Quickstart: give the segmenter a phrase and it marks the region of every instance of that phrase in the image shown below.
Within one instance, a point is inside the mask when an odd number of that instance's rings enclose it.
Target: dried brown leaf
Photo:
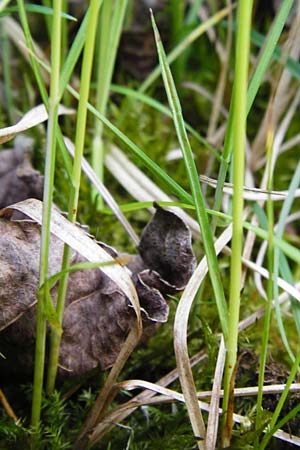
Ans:
[[[0,153],[0,209],[14,203],[24,200],[30,197],[41,199],[43,194],[43,185],[44,179],[42,175],[32,167],[30,159],[32,140],[23,135],[19,135],[15,140],[15,146],[11,149],[2,150]]]
[[[70,274],[63,323],[63,331],[60,353],[60,375],[64,376],[84,373],[99,365],[103,369],[112,365],[116,360],[129,332],[136,326],[136,317],[139,317],[138,300],[128,270],[118,265],[112,265],[100,269],[79,270]],[[30,374],[32,370],[35,338],[35,308],[38,285],[40,242],[40,226],[42,210],[42,203],[37,200],[31,199],[2,210],[0,222],[0,329],[4,331],[0,335],[1,352],[8,358],[0,360],[0,370],[8,376],[17,372]],[[72,247],[71,258],[71,265],[87,259],[94,262],[111,261],[118,253],[106,244],[96,242],[80,228],[68,222],[57,210],[53,209],[52,214],[49,259],[49,276],[59,272],[64,242]],[[168,306],[163,296],[179,288],[164,281],[160,274],[150,268],[144,270],[147,265],[138,257],[134,257],[136,269],[142,271],[132,274],[142,308],[143,321],[148,329],[153,323],[166,321],[168,317]],[[185,247],[190,238],[189,231],[179,218],[173,214],[159,208],[141,242],[143,253],[147,252],[147,242],[149,235],[156,235],[155,227],[158,226],[166,262],[163,257],[159,260],[165,269],[170,258],[169,253],[165,248],[167,242],[173,245],[177,232],[177,246],[178,254],[172,253],[177,261],[182,252],[189,255],[191,266],[185,272],[191,271],[195,260],[191,250]],[[31,217],[36,223],[27,220],[15,221],[7,219],[15,210]],[[50,292],[55,304],[58,286],[56,284]],[[158,237],[156,239],[157,253],[159,250]],[[172,223],[170,230],[165,224]],[[167,231],[168,237],[163,236]]]
[[[138,249],[141,256],[146,265],[160,274],[162,278],[179,290],[183,289],[196,267],[196,259],[192,251],[191,242],[191,233],[189,229],[181,219],[175,214],[162,208],[155,204],[156,212],[152,219],[143,231]]]

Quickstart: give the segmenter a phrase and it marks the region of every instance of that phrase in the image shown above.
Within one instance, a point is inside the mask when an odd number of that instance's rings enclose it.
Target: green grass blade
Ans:
[[[52,330],[54,329],[56,333],[62,334],[62,327],[61,322],[53,303],[50,292],[55,283],[61,279],[64,275],[72,273],[81,270],[87,270],[91,269],[100,268],[104,266],[108,266],[120,263],[122,262],[121,258],[112,261],[102,262],[96,263],[87,261],[75,264],[55,274],[46,280],[39,288],[37,293],[37,297],[44,303],[44,310],[45,316]]]
[[[209,19],[200,25],[196,28],[175,47],[169,54],[167,58],[167,63],[171,64],[198,38],[203,34],[210,28],[219,22],[223,18],[228,14],[231,8],[224,8]],[[161,67],[157,66],[149,75],[147,79],[143,82],[139,89],[139,92],[145,92],[161,74]]]
[[[201,6],[202,6],[203,0],[195,0],[191,3],[190,8],[190,9],[187,14],[186,21],[187,24],[190,24],[197,20],[198,14],[199,11]]]
[[[39,89],[44,104],[47,110],[48,108],[48,96],[44,81],[40,71],[39,64],[44,68],[50,73],[51,73],[49,66],[44,66],[34,53],[33,43],[26,14],[25,7],[23,0],[18,0],[18,9],[23,29],[25,36],[28,49],[33,70]],[[57,130],[57,137],[59,146],[65,165],[69,180],[71,179],[71,170],[72,172],[71,161],[68,152],[65,148],[60,128],[58,125]],[[60,99],[63,93],[64,89],[61,90],[62,83],[60,80],[60,92],[58,98]],[[68,79],[64,78],[65,82],[67,83]],[[61,74],[64,75],[64,69]],[[84,27],[82,25],[80,29]]]
[[[130,139],[114,125],[105,116],[98,112],[96,108],[87,101],[87,109],[99,120],[114,134],[116,138],[120,139],[133,154],[138,157],[141,162],[176,195],[177,195],[183,202],[193,204],[192,197],[158,165],[150,158]],[[30,55],[46,70],[50,72],[49,66],[36,56],[33,51],[29,50]],[[67,89],[78,101],[80,97],[79,93],[68,84]]]
[[[299,80],[300,78],[300,65],[298,61],[289,56],[286,60],[286,62],[284,58],[284,62],[286,69],[288,69],[291,74],[295,79]],[[252,30],[251,35],[251,42],[255,45],[259,47],[262,47],[265,41],[265,36],[255,30]],[[277,46],[274,51],[272,58],[273,59],[277,61],[282,63],[282,52],[281,48]]]
[[[0,40],[2,49],[1,53],[3,78],[4,89],[4,93],[6,100],[6,109],[9,120],[12,124],[14,121],[15,109],[12,85],[11,81],[12,81],[11,65],[10,60],[11,60],[10,43],[6,35],[4,33],[0,23]]]
[[[59,96],[61,99],[63,95],[72,73],[82,51],[86,36],[87,20],[88,12],[87,12],[82,22],[70,49],[68,52],[67,58],[65,60],[61,71],[59,91]]]
[[[240,299],[242,268],[241,262],[243,241],[243,224],[242,226],[244,203],[243,195],[244,175],[247,120],[246,108],[250,44],[250,38],[252,11],[253,2],[250,0],[247,2],[239,2],[238,7],[238,27],[236,41],[236,55],[234,80],[234,91],[233,100],[231,108],[232,118],[234,151],[233,168],[233,227],[231,248],[232,252],[230,264],[230,291],[229,306],[230,332],[227,340],[225,340],[227,351],[226,362],[224,374],[224,391],[223,410],[225,411],[223,433],[224,445],[229,447],[232,431],[232,420],[233,408],[229,407],[231,401],[230,394],[232,383],[234,384],[234,373],[237,357],[238,330],[240,307]]]
[[[112,8],[112,0],[104,0],[104,3],[101,15],[99,56],[97,76],[96,109],[105,116],[109,97],[110,87],[111,82],[116,59],[117,51],[120,38],[127,5],[127,0],[119,0],[114,3],[114,8]],[[94,138],[92,144],[92,167],[101,182],[103,182],[104,168],[104,148],[102,136],[103,127],[102,123],[96,120],[94,130]],[[96,189],[93,193],[93,197],[96,198],[97,208],[103,209],[103,201]]]
[[[283,279],[287,281],[289,284],[294,285],[295,282],[292,271],[287,260],[286,256],[281,252],[280,253],[280,260],[279,265],[280,273]],[[294,318],[297,331],[299,336],[300,336],[300,304],[297,302],[291,297],[290,296],[290,300],[291,308]]]
[[[273,430],[279,417],[281,411],[283,407],[289,393],[290,387],[299,369],[300,359],[300,352],[298,352],[297,356],[294,363],[292,367],[284,390],[281,395],[280,399],[273,414],[272,418],[269,425],[270,432],[265,435],[258,449],[259,450],[264,450],[269,441],[272,436]]]
[[[172,113],[169,108],[168,108],[160,102],[147,95],[129,88],[117,85],[112,84],[110,88],[112,92],[113,92],[133,98],[137,99],[141,102],[150,106],[165,115],[172,118]],[[186,128],[194,138],[198,141],[220,161],[222,157],[217,150],[208,143],[206,139],[201,136],[193,127],[186,122],[184,122]]]
[[[267,440],[268,438],[268,440],[274,435],[276,431],[283,428],[283,426],[287,424],[287,423],[298,415],[300,411],[300,404],[298,404],[291,410],[278,422],[265,434]]]
[[[274,226],[274,207],[270,196],[267,201],[267,221],[268,233],[267,264],[269,272],[269,277],[267,283],[267,302],[262,335],[262,345],[259,365],[258,388],[257,403],[256,426],[256,430],[261,429],[262,410],[263,392],[263,388],[265,376],[265,370],[267,358],[267,353],[269,341],[270,329],[272,310],[272,302],[274,295],[274,285],[275,281],[274,264],[274,236],[273,232]],[[273,138],[274,132],[272,128],[270,128],[268,134],[266,149],[267,151],[267,187],[270,191],[273,187],[272,159],[273,143]]]
[[[42,285],[46,280],[48,276],[48,265],[50,233],[51,210],[54,182],[54,178],[56,151],[56,131],[58,123],[58,109],[59,103],[58,94],[59,84],[61,37],[61,0],[55,0],[54,5],[53,25],[52,32],[53,38],[51,48],[51,67],[52,67],[50,84],[49,113],[47,133],[46,153],[45,164],[45,175],[43,201],[43,213],[41,235],[40,259],[39,274],[39,285]],[[46,330],[46,323],[44,313],[44,302],[40,299],[37,304],[36,347],[35,357],[34,376],[31,425],[36,429],[40,420],[45,356]]]
[[[189,143],[185,128],[180,105],[175,86],[167,61],[166,57],[154,19],[152,14],[152,20],[158,52],[165,88],[168,98],[179,143],[181,148],[192,193],[193,201],[195,206],[196,214],[200,227],[206,255],[207,256],[209,271],[216,299],[222,329],[225,339],[228,335],[228,312],[220,274],[216,255],[213,243],[213,238],[209,224],[196,166],[193,157],[192,150]]]
[[[178,44],[179,38],[182,37],[184,24],[185,0],[170,0],[170,42],[171,48]],[[184,53],[175,61],[173,65],[173,75],[176,85],[180,83],[184,67],[183,64],[183,56],[186,54]]]
[[[35,77],[38,85],[41,97],[46,108],[48,111],[48,95],[43,78],[39,69],[38,62],[34,54],[33,41],[31,35],[27,18],[25,8],[24,0],[17,0],[19,14],[28,49],[29,49],[30,59]]]
[[[188,203],[192,203],[192,197],[175,181],[159,166],[123,133],[115,126],[103,115],[98,112],[95,107],[90,104],[87,105],[88,110],[94,114],[107,128],[129,148],[134,155],[138,157],[143,164],[158,178],[175,194],[184,202]],[[73,88],[69,88],[70,92],[77,98],[79,98],[78,94]]]
[[[277,44],[292,6],[294,2],[291,0],[283,0],[279,11],[274,21],[266,40],[262,53],[255,71],[250,81],[248,90],[247,103],[247,115],[251,108],[259,88],[263,80],[264,75],[269,65],[275,50]]]
[[[0,3],[0,12],[2,12],[7,6],[9,4],[11,0],[1,0]]]
[[[89,92],[96,33],[96,28],[99,10],[102,2],[98,0],[91,0],[88,13],[87,32],[83,57],[80,90],[80,95],[78,107],[75,142],[75,151],[72,175],[72,184],[69,201],[69,207],[68,218],[73,224],[76,220],[81,176],[81,162],[83,153],[86,127],[87,111],[87,105]],[[58,363],[60,341],[61,335],[53,329],[51,335],[51,341],[47,385],[47,391],[51,393],[54,389]],[[56,308],[59,320],[62,323],[65,300],[68,280],[68,274],[64,274],[59,286]],[[65,244],[63,255],[62,270],[66,269],[69,263],[70,249]]]
[[[284,0],[280,9],[276,17],[260,57],[258,64],[249,84],[247,95],[247,113],[248,115],[265,73],[270,62],[280,36],[285,22],[288,16],[293,0]],[[220,166],[218,177],[218,181],[213,209],[220,210],[222,198],[222,191],[231,157],[233,145],[233,125],[232,106],[234,99],[234,90],[233,92],[232,99],[230,108],[228,124],[225,137],[225,141],[223,155],[223,159]],[[215,222],[213,222],[213,227],[215,226]]]
[[[27,12],[46,15],[53,16],[53,9],[42,5],[30,4],[26,4],[25,7],[25,11]],[[19,12],[19,8],[16,6],[11,6],[13,7],[8,7],[1,11],[0,16],[0,17]],[[61,18],[76,22],[77,20],[75,17],[69,14],[62,12],[61,13]]]
[[[274,258],[274,289],[275,309],[277,321],[282,340],[291,359],[294,363],[295,357],[290,347],[288,338],[286,335],[282,318],[279,304],[278,300],[279,294],[279,290],[278,286],[277,279],[279,275],[279,270],[280,252],[278,248],[276,248]],[[297,167],[289,187],[289,191],[288,195],[283,204],[278,223],[275,236],[280,239],[281,239],[283,235],[287,218],[289,214],[294,200],[294,196],[295,192],[299,185],[300,181],[300,164],[298,163]]]
[[[275,236],[274,237],[274,245],[275,245],[286,254],[289,258],[297,263],[299,263],[300,259],[300,250],[299,250],[295,247],[287,242]],[[265,230],[256,226],[255,226],[248,222],[243,222],[243,227],[248,230],[253,232],[259,237],[264,240],[267,240],[268,234]],[[227,217],[231,217],[226,215],[225,215]]]

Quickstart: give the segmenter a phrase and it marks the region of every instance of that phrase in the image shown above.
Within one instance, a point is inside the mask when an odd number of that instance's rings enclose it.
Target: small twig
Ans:
[[[14,412],[7,399],[5,395],[2,390],[1,388],[0,391],[0,401],[9,417],[11,417],[14,421],[17,426],[19,424],[19,420]]]

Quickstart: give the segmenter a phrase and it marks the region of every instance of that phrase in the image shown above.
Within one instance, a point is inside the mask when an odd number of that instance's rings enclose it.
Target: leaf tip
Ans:
[[[157,43],[161,42],[160,34],[159,33],[155,20],[153,12],[153,11],[150,7],[149,11],[150,11],[152,25],[154,32],[155,38]]]

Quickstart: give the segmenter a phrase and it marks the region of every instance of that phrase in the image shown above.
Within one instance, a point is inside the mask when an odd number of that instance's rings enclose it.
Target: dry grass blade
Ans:
[[[193,301],[200,286],[204,278],[208,271],[206,257],[204,257],[199,264],[186,287],[179,302],[176,312],[174,324],[174,346],[179,377],[186,405],[193,428],[195,436],[204,431],[200,428],[199,419],[199,408],[196,390],[189,361],[187,339],[187,331],[189,315]],[[217,256],[232,238],[232,226],[230,225],[221,235],[215,243],[215,249]]]
[[[130,161],[128,159],[121,150],[114,146],[106,156],[105,164],[108,169],[112,174],[129,193],[138,201],[171,201],[173,200],[160,189],[138,168]],[[178,208],[172,208],[189,226],[195,236],[199,238],[199,226],[196,221],[189,216],[186,212]],[[265,278],[268,278],[268,271],[259,264],[256,264],[247,258],[243,258],[243,263],[245,266],[258,273]],[[300,295],[298,290],[280,277],[278,281],[279,286],[300,302]],[[279,190],[280,199],[284,199],[285,193]],[[209,180],[214,180],[210,178]]]
[[[218,423],[219,419],[218,415],[219,408],[219,404],[223,374],[226,358],[226,350],[223,335],[220,344],[219,350],[214,376],[214,381],[211,396],[210,409],[208,419],[207,429],[206,446],[206,450],[214,450],[216,446],[218,430]]]
[[[264,316],[265,312],[265,308],[262,308],[252,314],[248,317],[242,320],[239,324],[239,331],[245,330],[246,329],[253,324],[257,322],[260,318]],[[289,295],[287,292],[283,292],[279,297],[278,304],[280,305],[289,299]],[[300,283],[295,284],[295,289],[299,290],[300,288]],[[275,306],[275,302],[273,300],[272,304],[272,308],[276,307]]]
[[[123,420],[131,414],[140,406],[144,404],[148,404],[155,395],[155,391],[147,389],[130,400],[124,404],[118,407],[105,416],[99,424],[95,428],[93,432],[93,438],[96,443],[117,424]],[[168,386],[178,378],[178,373],[177,369],[175,369],[169,373],[165,376],[156,382],[156,385],[164,387]],[[191,358],[190,362],[191,368],[197,364],[207,358],[207,355],[202,351],[195,355]]]
[[[182,401],[182,394],[179,393],[173,390],[159,385],[154,383],[142,380],[134,379],[130,380],[123,381],[115,385],[115,389],[125,389],[129,391],[139,388],[140,389],[145,389],[150,390],[158,394],[160,394],[171,398],[175,400]]]
[[[105,416],[95,428],[93,432],[93,436],[94,442],[98,442],[101,438],[119,423],[141,406],[161,403],[170,401],[170,397],[156,396],[154,391],[145,390],[126,403],[118,407]],[[261,309],[240,322],[239,331],[244,330],[255,323],[264,315],[265,307]],[[155,386],[167,386],[178,378],[178,373],[175,368],[174,370],[158,381]],[[237,388],[233,391],[235,396],[246,396],[257,395],[257,387],[249,388]],[[279,429],[274,436],[287,442],[291,442],[298,446],[299,438],[289,435]],[[265,386],[263,390],[265,394],[280,392],[283,390],[285,385],[274,385],[272,386]],[[190,363],[191,367],[207,357],[204,352],[201,352],[190,359]],[[197,399],[208,399],[212,396],[212,391],[203,391],[197,394]],[[279,300],[280,304],[288,300],[288,294],[284,291],[280,296]],[[298,391],[300,387],[299,383],[294,383],[291,387],[291,392]],[[240,416],[234,414],[234,419],[237,423],[241,422]],[[299,290],[299,284],[294,287]],[[223,395],[222,389],[219,396]]]
[[[117,384],[115,388],[130,390],[141,388],[147,389],[144,393],[140,394],[131,400],[109,414],[102,421],[94,430],[90,437],[89,445],[93,445],[98,442],[105,428],[110,428],[115,425],[121,420],[122,416],[126,416],[135,409],[141,406],[168,403],[174,401],[184,402],[184,395],[156,384],[142,380],[129,380]],[[273,436],[286,442],[292,443],[297,446],[300,446],[300,438],[291,435],[279,429]],[[236,396],[248,396],[257,395],[257,387],[249,388],[237,388],[233,391]],[[233,414],[233,419],[235,423],[242,424],[244,428],[249,428],[251,424],[250,420],[246,417],[237,414]],[[263,390],[265,394],[281,393],[284,389],[285,385],[273,385],[271,386],[265,386]],[[198,407],[207,412],[211,413],[211,406],[204,402],[198,400]],[[211,398],[214,393],[211,391],[198,393],[198,399]],[[150,390],[154,393],[158,393],[161,395],[141,398],[142,395]],[[291,387],[291,392],[298,392],[300,389],[300,383],[294,383]],[[222,415],[222,409],[218,408],[215,412]],[[220,396],[223,396],[223,391],[220,391]]]
[[[44,105],[38,105],[26,113],[17,124],[4,128],[0,129],[0,144],[4,143],[14,138],[16,134],[27,130],[41,123],[45,122],[48,118],[48,114]],[[58,115],[70,114],[74,114],[75,111],[60,104],[58,111]]]
[[[249,268],[255,272],[255,275],[261,276],[267,279],[269,278],[269,271],[266,269],[260,264],[255,263],[243,257],[242,256],[242,261],[244,265],[248,268]],[[298,301],[300,301],[300,294],[298,290],[292,285],[287,282],[283,279],[279,277],[278,278],[278,286],[280,287]],[[228,248],[227,253],[230,253],[230,250]]]
[[[234,388],[233,393],[235,397],[252,396],[256,396],[258,392],[258,387],[254,386],[252,387]],[[286,384],[275,384],[271,385],[267,385],[263,387],[263,394],[267,395],[272,394],[279,394],[283,392],[285,388]],[[207,399],[213,397],[214,393],[213,391],[202,391],[198,393],[198,399]],[[289,392],[300,392],[300,383],[293,383],[290,387]],[[219,396],[222,398],[224,394],[224,391],[220,389]]]
[[[252,188],[244,187],[244,193],[243,195],[244,199],[254,201],[262,201],[270,199],[274,201],[283,201],[288,195],[288,190],[280,191],[269,191],[264,189],[256,188]],[[207,184],[215,189],[217,185],[217,180],[206,176],[200,175],[200,182]],[[233,184],[225,182],[224,184],[223,193],[230,195],[233,195]],[[295,197],[300,197],[300,189],[298,189],[295,194]]]
[[[17,426],[19,422],[19,420],[13,410],[2,390],[1,388],[0,390],[0,402],[1,402],[3,407],[10,418],[11,417],[14,421]]]
[[[290,98],[295,97],[291,85],[291,79],[293,78],[286,67],[282,72],[281,76],[278,82],[274,99],[272,118],[274,122],[274,127],[276,126],[282,114],[286,108]],[[262,124],[254,140],[252,147],[252,151],[250,164],[254,170],[257,170],[258,166],[260,166],[262,152],[264,151],[267,131],[268,131],[269,119],[269,110],[270,104],[273,100],[271,95],[269,106],[266,109]],[[299,21],[299,17],[295,14],[293,23],[290,29],[285,43],[283,47],[283,59],[287,58],[288,55],[298,61],[300,52],[299,45],[299,38],[300,34]]]
[[[91,436],[95,436],[93,430],[97,423],[101,421],[107,409],[114,397],[116,393],[114,389],[114,385],[125,363],[139,341],[140,335],[140,331],[137,327],[131,330],[121,350],[119,355],[110,372],[108,377],[105,382],[84,424],[81,432],[74,446],[74,450],[82,450],[86,448],[87,442],[92,443]]]

